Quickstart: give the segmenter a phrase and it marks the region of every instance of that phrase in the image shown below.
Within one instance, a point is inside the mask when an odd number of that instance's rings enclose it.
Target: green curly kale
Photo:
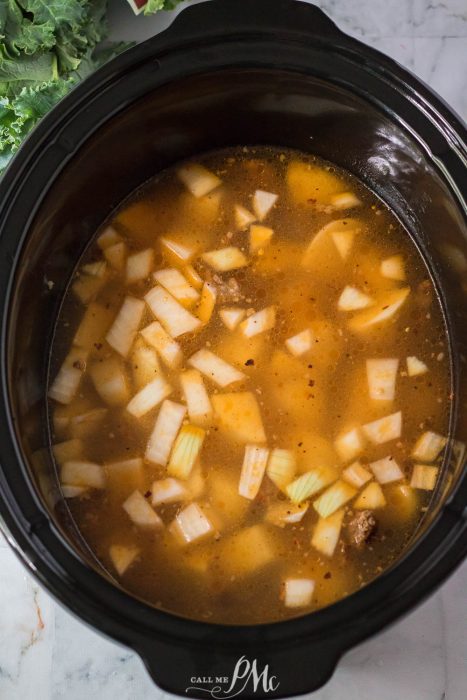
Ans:
[[[144,8],[144,14],[149,15],[157,12],[161,10],[171,10],[175,8],[183,0],[148,0]]]
[[[42,117],[83,78],[129,45],[122,43],[110,44],[104,50],[98,46],[107,34],[107,0],[0,0],[0,173],[4,168],[27,134]]]

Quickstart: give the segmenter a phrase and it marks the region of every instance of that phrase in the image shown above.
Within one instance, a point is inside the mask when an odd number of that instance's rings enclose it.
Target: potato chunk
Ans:
[[[213,394],[211,399],[215,414],[216,419],[220,428],[224,434],[232,439],[242,443],[260,443],[265,442],[266,438],[260,411],[258,403],[255,396],[252,392],[237,392],[233,393]]]
[[[288,189],[292,200],[297,204],[307,204],[311,206],[317,205],[330,205],[332,196],[342,192],[343,185],[339,177],[324,167],[301,161],[294,160],[289,163],[286,177]]]
[[[226,575],[244,577],[262,569],[275,560],[276,556],[276,550],[272,536],[265,525],[257,524],[243,529],[226,539],[219,546],[221,554],[221,565]]]

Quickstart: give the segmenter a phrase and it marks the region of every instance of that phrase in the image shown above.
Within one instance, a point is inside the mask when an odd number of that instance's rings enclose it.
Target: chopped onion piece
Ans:
[[[285,582],[285,606],[289,608],[294,608],[305,607],[311,604],[315,584],[313,580],[300,578],[302,579],[287,579]]]
[[[348,483],[358,489],[359,488],[372,478],[372,474],[361,465],[360,462],[357,461],[347,467],[342,473],[342,478]]]
[[[150,248],[133,254],[128,256],[126,264],[126,280],[127,284],[133,284],[139,281],[147,279],[153,270],[154,262],[154,251]]]
[[[62,442],[58,443],[52,446],[53,455],[57,463],[61,465],[68,461],[73,461],[78,460],[82,457],[83,451],[83,444],[81,440],[75,438]]]
[[[152,312],[172,338],[176,338],[181,335],[192,332],[200,328],[202,324],[199,319],[194,316],[186,309],[173,297],[165,290],[161,286],[156,286],[147,293],[144,298]]]
[[[61,482],[67,485],[80,486],[98,489],[104,489],[106,484],[105,474],[102,466],[92,462],[72,460],[64,463],[61,469],[60,476]]]
[[[205,263],[217,271],[224,272],[241,268],[246,266],[248,262],[247,258],[239,248],[232,246],[211,251],[205,253],[201,256]]]
[[[145,457],[149,461],[162,466],[166,466],[174,443],[177,435],[180,429],[186,413],[186,407],[166,399],[163,403],[161,407],[147,445]]]
[[[49,398],[66,405],[70,403],[76,394],[78,390],[82,377],[85,371],[88,351],[76,348],[72,349],[65,359],[49,390],[48,394]]]
[[[208,194],[220,185],[222,181],[219,177],[200,164],[190,163],[178,169],[178,177],[189,191],[196,197],[200,198]]]
[[[335,475],[334,470],[325,468],[316,468],[303,474],[287,486],[285,490],[288,496],[293,503],[300,503],[324,488],[335,480]]]
[[[272,329],[275,325],[276,321],[276,312],[274,306],[269,306],[251,315],[240,324],[241,331],[245,337],[249,338]]]
[[[176,479],[169,477],[162,480],[154,481],[151,488],[152,496],[152,504],[154,507],[161,504],[167,504],[176,503],[187,499],[189,495],[188,491],[182,483]]]
[[[122,406],[127,404],[129,400],[129,391],[126,373],[121,362],[118,357],[113,356],[105,360],[96,363],[90,367],[89,373],[94,384],[96,390],[102,399],[110,406]]]
[[[184,371],[180,376],[180,380],[185,400],[187,404],[189,418],[191,422],[197,425],[205,426],[211,424],[213,413],[212,406],[201,375],[199,371],[195,369]]]
[[[242,372],[238,370],[210,351],[205,349],[201,349],[189,358],[188,364],[198,370],[209,379],[222,388],[226,387],[233,383],[241,381],[245,379],[246,375]]]
[[[361,202],[355,194],[351,192],[342,192],[344,193],[335,194],[330,197],[330,203],[333,209],[338,210],[343,210],[356,207],[361,205]]]
[[[194,288],[198,290],[202,288],[203,284],[203,280],[201,277],[192,265],[188,265],[184,267],[183,266],[182,271],[185,277],[188,281]]]
[[[211,283],[205,282],[202,289],[201,297],[196,313],[201,322],[205,325],[210,321],[216,303],[217,295],[217,288]]]
[[[106,248],[103,253],[107,261],[112,268],[118,272],[121,272],[125,269],[127,256],[127,247],[123,240]]]
[[[138,418],[141,417],[156,407],[166,398],[172,393],[172,387],[162,376],[158,376],[143,388],[131,399],[126,408],[129,413]]]
[[[86,310],[79,325],[73,340],[73,344],[89,351],[95,350],[99,342],[103,341],[106,333],[113,319],[113,312],[97,303],[91,302]]]
[[[365,487],[353,504],[353,508],[360,510],[372,510],[386,506],[386,501],[380,485],[376,482],[372,482]]]
[[[272,238],[274,232],[271,228],[260,225],[250,225],[250,240],[249,249],[251,256],[257,253],[269,244]]]
[[[355,236],[355,232],[350,230],[348,231],[344,230],[340,231],[331,232],[331,237],[342,259],[345,260],[348,256],[353,245],[354,238]]]
[[[153,322],[142,330],[141,334],[146,341],[155,348],[163,361],[170,369],[177,369],[182,362],[183,356],[181,348],[177,341],[173,340],[163,328],[159,322]]]
[[[265,520],[279,527],[284,527],[288,524],[297,524],[302,520],[308,509],[309,503],[295,504],[283,501],[279,501],[270,505],[266,511]]]
[[[310,350],[312,346],[313,340],[313,335],[310,329],[306,329],[301,332],[290,338],[286,339],[285,344],[287,348],[293,356],[298,357],[304,354]]]
[[[161,372],[157,353],[154,348],[147,345],[140,336],[135,341],[131,355],[131,366],[134,384],[137,389],[141,389],[155,379]]]
[[[139,555],[139,550],[137,547],[122,545],[112,545],[109,549],[109,555],[115,569],[120,576],[124,574]]]
[[[344,515],[344,508],[335,512],[331,515],[325,518],[321,517],[315,527],[311,541],[313,547],[326,556],[332,557],[338,543],[341,531],[342,523]]]
[[[381,444],[398,438],[401,436],[402,424],[402,415],[401,410],[385,417],[366,424],[361,427],[369,440],[374,444]]]
[[[380,268],[381,275],[387,278],[392,279],[398,281],[405,281],[406,277],[404,267],[403,259],[401,255],[394,255],[382,261]]]
[[[365,294],[353,286],[346,286],[339,297],[338,304],[338,309],[345,311],[353,311],[362,309],[372,305],[374,301],[371,297]]]
[[[353,242],[354,235],[359,233],[362,228],[362,222],[351,218],[345,218],[332,221],[324,226],[312,237],[308,246],[303,256],[301,264],[306,268],[314,270],[318,269],[324,259],[325,260],[332,254],[335,259],[334,246],[328,246],[329,238],[339,250],[341,259],[345,259],[349,249]],[[339,241],[339,236],[341,241],[346,241],[341,248],[346,251],[344,256],[335,240]],[[327,254],[323,255],[325,251]]]
[[[88,493],[89,489],[88,487],[68,485],[66,484],[62,484],[61,489],[63,497],[67,499],[74,498],[78,498]]]
[[[119,489],[124,483],[126,487],[129,482],[134,485],[140,485],[144,479],[144,468],[143,459],[139,457],[128,459],[107,463],[105,467],[107,479],[115,484]]]
[[[274,448],[271,452],[267,468],[267,475],[280,490],[284,490],[294,478],[296,471],[296,455],[290,450],[278,448]]]
[[[96,430],[99,425],[106,416],[109,411],[105,408],[96,408],[81,414],[76,415],[70,418],[70,433],[73,438],[83,438]]]
[[[165,238],[160,238],[160,241],[163,253],[167,260],[173,264],[178,265],[187,265],[196,254],[196,250],[171,239]]]
[[[334,444],[335,448],[342,460],[346,461],[352,459],[360,454],[363,449],[364,445],[359,428],[355,428],[340,434],[336,439]]]
[[[403,288],[392,290],[382,295],[373,307],[356,315],[350,322],[350,327],[356,331],[364,330],[372,326],[386,321],[393,316],[399,310],[406,300],[410,292],[410,287],[403,287]]]
[[[247,228],[249,224],[253,223],[256,219],[256,217],[244,207],[240,205],[235,205],[235,220],[237,228],[241,230]]]
[[[175,441],[170,457],[167,469],[169,475],[175,477],[186,480],[190,475],[193,468],[199,456],[206,434],[203,428],[189,424],[182,427]]]
[[[101,250],[105,250],[105,249],[114,245],[122,241],[122,238],[113,227],[109,226],[101,233],[97,239],[97,244]]]
[[[426,431],[420,436],[415,445],[412,452],[413,458],[422,462],[434,462],[447,443],[447,439],[437,433],[430,431]]]
[[[107,341],[111,347],[124,357],[126,357],[130,351],[143,316],[145,308],[144,301],[127,295],[111,327],[106,336]]]
[[[427,490],[433,490],[435,487],[438,474],[438,467],[421,464],[415,464],[413,470],[410,485],[413,488]]]
[[[425,374],[428,370],[428,366],[422,361],[415,356],[408,356],[406,359],[408,376],[410,377]]]
[[[266,437],[259,407],[256,397],[252,392],[234,392],[232,393],[213,394],[211,398],[216,420],[220,428],[229,438],[242,443],[261,443],[266,441]]]
[[[98,261],[84,265],[83,264],[82,271],[86,274],[96,277],[101,278],[106,278],[107,267],[106,262],[101,260],[102,261]]]
[[[196,289],[191,285],[183,274],[177,268],[167,268],[155,272],[152,277],[163,287],[179,302],[185,306],[190,306],[197,302],[200,296]]]
[[[386,358],[382,359],[370,359],[366,361],[367,378],[370,398],[374,400],[391,401],[395,399],[395,389],[397,373],[399,362],[398,358]]]
[[[393,457],[388,456],[369,464],[369,466],[375,476],[377,481],[381,484],[389,483],[403,479],[404,475],[397,462]]]
[[[355,488],[342,480],[338,480],[333,484],[317,499],[313,502],[313,506],[318,513],[322,518],[326,518],[330,516],[339,509],[352,498],[354,497],[357,492]]]
[[[220,309],[219,314],[222,321],[227,328],[232,331],[235,330],[239,323],[242,321],[246,314],[246,310],[236,307],[225,307]]]
[[[123,503],[123,508],[135,525],[145,528],[159,528],[163,526],[163,522],[142,494],[136,489]]]
[[[203,512],[198,504],[192,503],[179,512],[169,529],[184,543],[189,543],[198,541],[213,533],[214,529],[212,524]]]
[[[239,494],[244,497],[253,500],[257,495],[263,479],[269,455],[269,449],[255,445],[246,445],[245,450],[244,457],[239,484]]]
[[[267,215],[270,211],[274,205],[279,195],[265,191],[261,190],[256,190],[253,199],[253,208],[255,213],[258,220],[262,221]]]
[[[104,262],[98,263],[96,267],[92,266],[87,266],[91,273],[80,272],[72,285],[72,289],[74,293],[83,304],[88,304],[98,293],[107,281],[106,266]],[[93,270],[98,274],[94,274]]]

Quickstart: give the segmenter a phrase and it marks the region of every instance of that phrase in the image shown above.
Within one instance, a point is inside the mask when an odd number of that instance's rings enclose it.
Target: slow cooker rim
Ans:
[[[109,81],[118,79],[118,75],[123,68],[129,69],[146,60],[157,46],[159,37],[152,39],[124,54],[109,66],[105,67],[94,76],[89,81],[76,88],[70,96],[54,110],[52,117],[47,117],[30,138],[25,146],[20,151],[0,187],[0,202],[4,199],[8,200],[14,186],[33,153],[35,148],[41,144],[52,130],[56,131],[61,119],[65,119],[68,107],[76,109],[77,103],[81,103],[101,86],[103,81]],[[7,526],[16,539],[23,542],[22,547],[24,551],[31,549],[27,562],[29,567],[34,566],[38,567],[36,573],[47,587],[50,587],[50,583],[42,566],[42,559],[37,560],[38,550],[29,546],[27,533],[20,526],[2,495],[1,499],[3,503],[2,511],[8,513]],[[258,626],[264,631],[269,627],[276,629],[280,626],[284,629],[288,626],[293,626],[293,636],[297,637],[297,622],[306,620],[308,625],[312,616],[316,621],[318,616],[329,613],[332,609],[340,610],[362,593],[367,592],[369,588],[385,580],[386,576],[384,574],[370,584],[362,591],[351,596],[322,611],[314,613],[310,616],[294,619],[290,621],[274,623],[270,625]],[[450,565],[444,572],[438,567],[436,581],[432,582],[431,588],[438,583],[438,578],[445,576],[463,554],[460,546],[457,557],[451,556]],[[214,627],[220,629],[231,629],[230,627],[215,625],[182,619],[184,624],[201,626],[205,629]],[[452,115],[449,109],[440,102],[436,105],[438,99],[431,97],[432,101],[441,113],[445,110],[445,117],[451,119]],[[7,386],[5,372],[6,368],[5,345],[2,344],[2,379],[3,387]],[[170,619],[171,625],[176,616],[149,608],[155,613],[161,616],[161,622]],[[90,571],[99,581],[111,587],[113,591],[118,590],[112,584],[108,584],[100,575],[89,569],[85,569],[87,578]],[[148,606],[137,601],[125,593],[122,601],[130,599],[138,603],[141,613],[147,614]],[[236,631],[241,630],[248,634],[258,629],[257,625],[252,628],[246,626],[231,628]],[[435,521],[427,532],[426,537],[436,527],[441,527],[441,516]],[[352,51],[365,46],[355,40],[348,40],[352,47]],[[4,314],[2,325],[2,338],[5,339],[7,319],[7,314]],[[377,56],[376,58],[382,55],[366,46],[364,51]],[[33,537],[38,536],[41,529],[39,520],[33,533]],[[445,526],[455,528],[458,524],[457,519],[449,525],[445,521]],[[405,72],[412,82],[419,84],[411,75]],[[309,636],[310,630],[303,629],[303,634]],[[457,486],[456,493],[461,489],[462,480]],[[26,466],[21,458],[21,468],[25,470]],[[460,133],[465,130],[459,122]],[[177,28],[177,21],[173,26],[175,32]],[[451,547],[450,553],[454,553],[454,547]],[[426,593],[431,586],[425,586]],[[57,596],[63,601],[64,595]],[[70,608],[70,600],[65,602]],[[467,487],[467,483],[464,478],[464,487]],[[80,613],[80,617],[89,617]],[[186,638],[184,630],[181,635]],[[431,95],[429,89],[424,89]],[[4,481],[4,474],[2,473],[2,481]],[[407,558],[403,557],[399,563]],[[117,625],[117,628],[121,630],[121,626]],[[13,206],[12,199],[9,203]],[[385,59],[387,63],[391,59]],[[117,636],[114,632],[111,636]],[[361,636],[367,636],[367,632]],[[3,244],[2,238],[0,249]],[[102,588],[103,594],[106,589]],[[24,473],[25,481],[27,475]],[[400,71],[400,67],[395,64]],[[455,122],[458,117],[454,117]],[[57,537],[58,542],[61,539]],[[457,512],[454,508],[453,512]]]

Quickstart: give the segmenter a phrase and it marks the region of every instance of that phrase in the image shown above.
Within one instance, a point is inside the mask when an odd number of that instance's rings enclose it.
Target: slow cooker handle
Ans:
[[[202,633],[197,645],[165,640],[161,643],[155,639],[149,644],[146,640],[143,647],[136,649],[155,683],[165,691],[181,696],[199,698],[227,699],[232,697],[251,698],[283,698],[310,693],[325,684],[332,675],[342,652],[325,640],[317,642],[297,641],[290,643],[265,644],[261,640],[261,626],[252,631],[253,640],[242,645],[227,646],[231,628],[225,628],[224,645],[205,639]]]
[[[198,37],[206,38],[214,34],[218,35],[224,30],[231,36],[236,32],[257,33],[265,32],[269,34],[273,31],[279,38],[286,33],[304,33],[325,39],[348,38],[320,8],[309,3],[295,0],[211,0],[185,9],[179,14],[165,35],[173,34],[176,38],[183,38],[184,42],[188,39]]]

